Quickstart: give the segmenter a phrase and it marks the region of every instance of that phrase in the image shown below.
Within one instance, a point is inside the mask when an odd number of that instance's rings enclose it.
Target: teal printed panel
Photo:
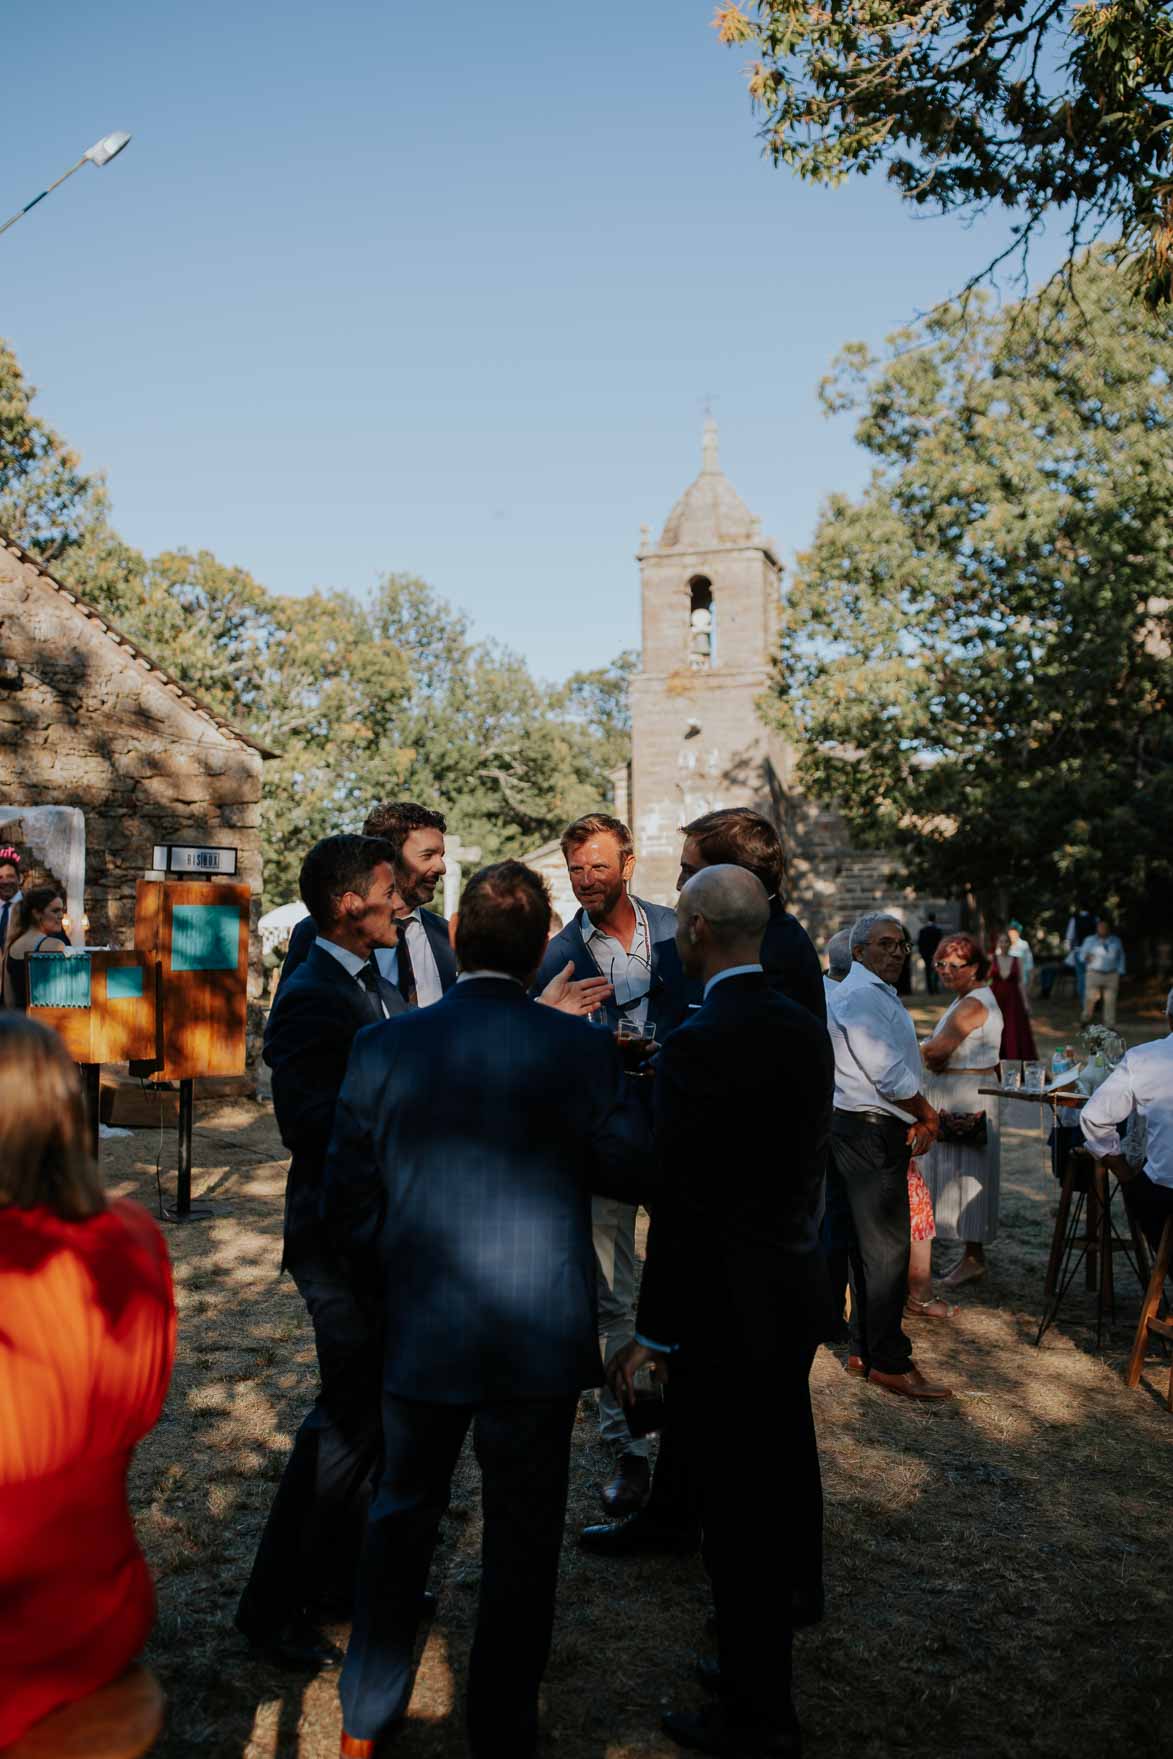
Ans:
[[[109,1001],[119,1000],[142,999],[144,992],[144,972],[141,966],[129,966],[125,967],[108,967],[107,972],[107,997]]]
[[[237,966],[241,917],[240,909],[233,905],[175,905],[172,912],[172,946],[171,967],[174,972],[235,970]]]
[[[85,1009],[91,1006],[91,960],[86,955],[43,954],[29,956],[28,965],[30,1006]]]

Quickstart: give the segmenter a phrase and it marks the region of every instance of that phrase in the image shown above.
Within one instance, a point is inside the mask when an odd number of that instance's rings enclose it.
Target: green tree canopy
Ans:
[[[1058,912],[1078,894],[1152,925],[1173,905],[1173,618],[1173,336],[1130,296],[1108,263],[1095,256],[1078,267],[1072,292],[1056,284],[1043,293],[1032,323],[1018,311],[942,309],[917,332],[901,332],[884,362],[853,346],[825,391],[830,407],[858,412],[857,436],[877,461],[869,487],[859,499],[831,498],[784,605],[774,710],[801,748],[800,779],[817,797],[836,800],[862,843],[897,850],[918,886],[958,897],[971,889],[993,914]]]
[[[104,501],[100,480],[83,474],[76,454],[31,410],[36,390],[27,384],[17,358],[0,337],[0,529],[11,533],[25,547],[49,564],[78,544],[87,530],[101,517]]]
[[[750,95],[763,113],[766,151],[808,179],[832,184],[882,165],[906,200],[944,212],[1002,205],[1019,211],[1018,242],[1023,248],[1048,217],[1061,212],[1070,229],[1071,253],[1106,233],[1123,238],[1135,264],[1137,286],[1151,305],[1173,298],[1173,15],[1159,0],[839,0],[720,0],[714,23],[723,42],[752,44],[760,57],[750,70]]]

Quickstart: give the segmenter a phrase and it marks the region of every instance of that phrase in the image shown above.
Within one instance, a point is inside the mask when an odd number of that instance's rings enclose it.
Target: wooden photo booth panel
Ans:
[[[58,1033],[73,1061],[86,1064],[117,1063],[153,1057],[156,1045],[155,978],[152,963],[138,950],[101,950],[67,955],[33,955],[29,961],[30,997],[29,1014]]]
[[[169,1080],[241,1074],[245,1071],[250,888],[245,884],[140,880],[137,885],[135,939],[139,951],[159,961],[158,1077]]]

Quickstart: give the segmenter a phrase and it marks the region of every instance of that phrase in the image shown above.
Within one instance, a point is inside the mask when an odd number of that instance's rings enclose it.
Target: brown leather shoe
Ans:
[[[606,1511],[613,1516],[618,1517],[635,1513],[643,1508],[650,1491],[650,1469],[648,1459],[644,1456],[627,1452],[619,1455],[613,1476],[600,1492],[601,1500]]]
[[[910,1365],[907,1372],[899,1374],[886,1373],[873,1368],[868,1375],[869,1382],[877,1385],[887,1392],[912,1398],[941,1401],[953,1398],[954,1394],[950,1388],[928,1381],[914,1365]]]
[[[844,1365],[845,1373],[861,1378],[867,1378],[869,1372],[863,1359],[856,1355],[849,1355]]]

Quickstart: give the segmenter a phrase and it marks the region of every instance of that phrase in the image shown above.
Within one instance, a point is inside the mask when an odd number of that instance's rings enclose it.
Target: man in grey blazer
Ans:
[[[576,821],[562,834],[561,845],[579,911],[549,945],[536,980],[539,986],[554,978],[569,962],[575,979],[602,977],[614,990],[605,1007],[607,1023],[614,1031],[621,1020],[655,1024],[658,1043],[687,1017],[689,1000],[700,1001],[683,976],[675,944],[675,910],[634,897],[629,890],[635,864],[632,836],[626,823],[598,812]],[[598,1268],[598,1310],[600,1345],[606,1363],[634,1336],[636,1205],[597,1195],[592,1204],[593,1235]],[[600,1437],[613,1453],[613,1475],[600,1492],[605,1510],[613,1517],[632,1514],[644,1506],[650,1487],[648,1442],[631,1437],[622,1407],[607,1387],[600,1396]]]

